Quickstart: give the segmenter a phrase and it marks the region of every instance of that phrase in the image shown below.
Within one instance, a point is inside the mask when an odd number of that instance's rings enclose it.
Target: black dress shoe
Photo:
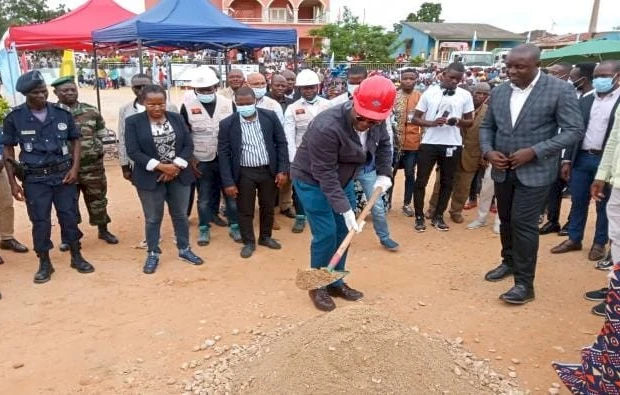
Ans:
[[[356,290],[351,288],[346,284],[342,283],[344,284],[337,286],[328,286],[327,289],[328,294],[333,297],[340,297],[348,301],[356,301],[361,300],[364,296],[362,292]]]
[[[289,209],[282,211],[281,212],[282,215],[284,215],[289,218],[294,219],[296,216],[295,212],[290,208]]]
[[[313,303],[316,308],[322,311],[328,312],[334,310],[336,306],[333,300],[330,296],[327,290],[323,288],[319,289],[309,291],[309,295]]]
[[[535,296],[533,288],[529,288],[522,284],[516,284],[507,292],[501,295],[500,298],[505,302],[511,304],[524,304],[529,302],[533,300]]]
[[[242,249],[240,253],[240,255],[242,258],[246,258],[246,259],[251,257],[256,248],[254,244],[245,244]]]
[[[539,230],[539,234],[541,235],[545,235],[559,232],[561,229],[559,223],[555,222],[546,222]]]
[[[0,249],[7,250],[12,250],[13,252],[20,253],[25,253],[29,251],[28,248],[14,239],[10,239],[8,240],[4,240],[0,242]]]
[[[503,263],[494,269],[488,272],[485,276],[485,280],[492,282],[500,281],[507,277],[511,276],[513,273],[513,268]]]
[[[274,239],[269,237],[264,237],[266,238],[260,238],[258,242],[259,245],[264,246],[271,249],[275,249],[278,250],[282,248],[280,243],[279,243],[275,240]]]
[[[558,232],[558,236],[564,236],[562,237],[568,236],[568,231],[569,223],[567,222]]]
[[[228,225],[229,224],[218,215],[215,215],[212,220],[211,222],[216,225],[222,227],[227,227]]]

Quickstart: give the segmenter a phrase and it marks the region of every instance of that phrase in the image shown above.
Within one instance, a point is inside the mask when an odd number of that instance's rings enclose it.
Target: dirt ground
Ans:
[[[0,394],[122,394],[171,394],[183,392],[176,384],[189,375],[179,367],[196,356],[192,349],[207,337],[221,334],[228,342],[233,328],[241,329],[235,343],[249,339],[245,329],[267,324],[265,316],[284,316],[288,322],[306,321],[321,314],[314,308],[305,293],[294,287],[296,270],[308,266],[309,232],[297,235],[290,232],[292,220],[277,215],[284,228],[273,235],[283,243],[283,251],[274,251],[259,247],[252,259],[239,258],[240,246],[229,238],[224,228],[214,228],[210,246],[192,248],[207,261],[202,267],[192,267],[177,260],[169,218],[163,224],[162,263],[156,274],[148,277],[141,272],[145,251],[133,248],[143,238],[143,221],[134,187],[121,178],[120,167],[113,161],[108,162],[110,229],[122,242],[117,246],[109,246],[97,239],[96,229],[84,224],[83,254],[96,266],[96,273],[84,276],[69,268],[69,256],[56,250],[51,253],[56,270],[51,282],[37,286],[31,281],[38,264],[33,252],[23,255],[2,251],[5,264],[0,267],[0,333]],[[484,273],[499,263],[500,242],[490,226],[471,232],[464,227],[477,213],[465,211],[466,224],[453,226],[445,234],[430,228],[425,234],[414,233],[411,220],[402,215],[398,206],[389,215],[391,233],[401,245],[399,253],[390,253],[381,247],[370,225],[354,242],[349,257],[349,284],[365,292],[364,303],[388,312],[390,316],[428,333],[464,338],[464,346],[482,358],[489,358],[497,372],[508,374],[508,366],[515,365],[520,385],[537,393],[546,393],[551,384],[558,381],[549,363],[555,360],[578,362],[580,348],[592,342],[603,321],[588,312],[594,304],[583,299],[583,292],[605,286],[605,273],[593,269],[593,264],[587,261],[587,250],[554,256],[548,250],[563,239],[553,235],[542,237],[536,283],[537,300],[523,307],[507,307],[497,297],[511,286],[511,281],[488,283],[483,280]],[[103,114],[112,129],[116,129],[119,105],[132,99],[128,88],[117,91],[102,91]],[[23,203],[16,202],[16,237],[31,247],[30,226]],[[96,103],[92,89],[81,89],[82,101]],[[190,221],[194,241],[197,227],[195,211]],[[402,196],[403,179],[398,178],[395,196]],[[593,231],[589,225],[584,246],[589,247]],[[53,227],[53,242],[59,243],[59,228]],[[563,219],[570,203],[565,199]],[[172,95],[179,104],[181,92]],[[519,358],[519,366],[510,361]],[[338,300],[339,307],[348,303]]]

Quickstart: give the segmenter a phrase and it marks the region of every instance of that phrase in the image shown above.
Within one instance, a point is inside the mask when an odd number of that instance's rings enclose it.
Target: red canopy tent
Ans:
[[[85,4],[68,13],[50,21],[43,23],[9,28],[9,36],[6,42],[7,47],[14,44],[17,49],[25,50],[58,49],[93,50],[91,32],[95,30],[116,24],[137,15],[121,7],[114,0],[88,0]]]

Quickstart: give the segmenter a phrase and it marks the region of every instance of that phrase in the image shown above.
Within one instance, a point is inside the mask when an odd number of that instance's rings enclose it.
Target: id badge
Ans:
[[[24,150],[27,152],[32,152],[33,150],[33,144],[30,142],[25,142],[24,145]]]
[[[65,156],[69,154],[69,151],[67,146],[66,144],[62,146],[62,155]]]
[[[451,148],[446,148],[446,157],[452,157],[453,155],[454,148],[450,147]]]

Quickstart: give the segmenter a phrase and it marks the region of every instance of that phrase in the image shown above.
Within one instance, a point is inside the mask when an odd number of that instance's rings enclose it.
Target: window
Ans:
[[[287,9],[285,8],[270,8],[269,11],[269,18],[271,22],[286,22],[287,20]]]

